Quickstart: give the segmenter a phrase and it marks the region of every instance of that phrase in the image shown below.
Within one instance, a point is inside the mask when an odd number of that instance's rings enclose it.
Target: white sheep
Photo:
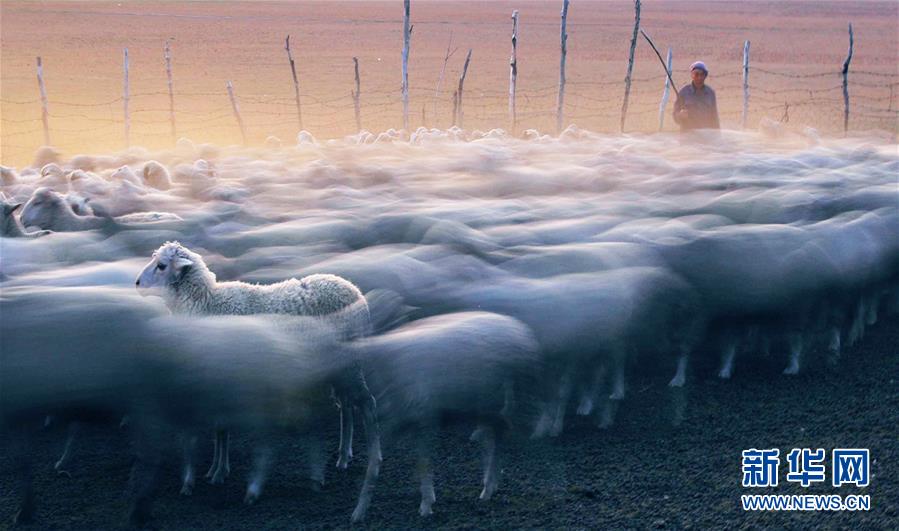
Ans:
[[[0,217],[0,236],[7,237],[35,237],[48,234],[48,231],[26,232],[25,228],[15,215],[15,211],[21,207],[23,203],[8,201],[4,194],[0,193],[0,210],[2,210],[2,217]]]
[[[167,221],[171,222],[184,221],[181,217],[175,214],[162,212],[138,212],[113,218],[94,206],[93,212],[100,215],[88,214],[87,201],[72,197],[71,201],[51,189],[44,187],[37,188],[22,210],[21,219],[24,226],[35,226],[43,229],[61,232],[72,231],[81,231],[97,229],[109,229],[128,224],[144,224]],[[73,207],[73,201],[78,209],[88,215],[79,215]]]
[[[149,160],[144,166],[142,170],[143,179],[146,184],[154,188],[161,190],[167,190],[171,188],[172,184],[171,175],[165,166],[154,160]]]
[[[421,498],[419,515],[430,516],[435,497],[431,461],[433,444],[442,421],[452,418],[470,418],[476,421],[478,429],[472,437],[484,445],[484,475],[480,500],[489,500],[498,487],[497,459],[509,427],[526,423],[530,410],[530,393],[537,391],[536,377],[542,370],[537,341],[529,328],[514,318],[486,312],[466,312],[421,319],[379,336],[357,340],[346,345],[353,359],[366,359],[366,375],[377,398],[385,432],[411,431],[416,439]],[[354,522],[363,520],[371,499],[371,492],[363,492],[352,517]]]
[[[158,290],[172,313],[194,315],[233,315],[278,314],[332,317],[348,339],[366,334],[370,326],[368,306],[362,293],[350,282],[334,275],[317,274],[269,285],[256,285],[238,281],[218,282],[199,254],[193,252],[176,242],[167,242],[154,253],[152,259],[139,275],[136,284],[140,291]],[[352,455],[352,408],[357,405],[362,411],[368,439],[369,470],[373,470],[372,482],[376,479],[380,458],[380,445],[373,398],[366,388],[360,372],[360,379],[349,378],[334,384],[341,415],[341,436],[337,466],[344,469]],[[209,474],[215,483],[223,481],[228,472],[227,449],[227,435],[223,432],[217,435],[217,460]],[[312,480],[323,480],[322,476]]]
[[[15,185],[18,181],[18,176],[15,170],[11,168],[4,166],[0,166],[0,185],[5,186]]]

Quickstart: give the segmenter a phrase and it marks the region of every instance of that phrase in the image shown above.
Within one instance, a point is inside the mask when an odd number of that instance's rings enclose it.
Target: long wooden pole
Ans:
[[[247,140],[245,128],[240,112],[239,106],[234,93],[232,82],[229,80],[226,85],[232,108],[239,126],[242,138],[243,144],[245,147],[247,144]]]
[[[518,69],[517,56],[518,31],[519,25],[519,10],[513,10],[512,15],[513,26],[512,33],[512,54],[510,60],[510,77],[509,100],[510,126],[510,131],[514,134],[517,128],[516,101],[516,86]]]
[[[129,81],[129,62],[128,49],[124,48],[124,59],[123,63],[124,69],[123,95],[124,109],[124,126],[125,146],[130,148],[130,126],[129,103],[130,98]]]
[[[164,57],[166,66],[167,82],[169,101],[170,126],[172,139],[173,143],[177,141],[175,115],[174,106],[173,83],[173,78],[171,57],[170,40],[165,40],[164,53]]]
[[[748,119],[749,97],[749,65],[750,41],[746,40],[744,44],[743,55],[743,104],[741,122],[741,128],[745,130]]]
[[[37,57],[37,77],[42,107],[42,119],[45,145],[50,145],[49,123],[48,100],[43,77],[42,57]]]
[[[408,72],[408,62],[409,58],[411,34],[410,19],[410,0],[404,0],[403,36],[402,65],[402,88],[403,118],[403,128],[408,131],[409,127],[409,95]]]
[[[561,13],[560,36],[560,66],[559,85],[556,117],[557,133],[561,133],[563,121],[564,95],[565,87],[565,70],[567,51],[567,20],[569,0],[563,0],[563,5]]]
[[[295,97],[299,129],[303,131],[303,124],[300,99],[300,95],[298,79],[296,71],[295,64],[290,47],[290,35],[287,34],[285,48],[287,53],[293,81],[295,93]]]
[[[450,32],[449,40],[440,74],[437,81],[435,92],[433,107],[433,113],[436,119],[438,112],[437,104],[438,104],[441,85],[444,78],[448,62],[452,55],[455,53],[456,49],[452,49],[453,37],[453,31]],[[452,117],[453,123],[455,120],[455,111],[454,109]]]
[[[457,94],[458,102],[458,126],[463,129],[463,87],[471,59],[472,49],[469,49],[458,84]]]
[[[640,0],[635,0],[635,20],[630,47],[627,71],[625,79],[625,90],[622,107],[620,126],[620,131],[624,132],[626,117],[629,101],[629,95],[631,87],[635,52],[639,29],[641,5]]]
[[[354,110],[357,132],[362,130],[361,123],[360,94],[361,88],[361,84],[359,66],[359,61],[357,57],[353,57],[355,78],[355,91],[353,92]]]
[[[671,87],[670,74],[672,70],[672,50],[669,46],[667,54],[667,59],[666,70],[669,75],[665,77],[664,88],[659,110],[659,131],[662,131],[664,124],[665,111],[669,100]]]
[[[848,54],[845,60],[842,68],[844,105],[844,134],[848,132],[849,116],[850,111],[848,85],[848,78],[849,66],[852,58],[853,52],[854,39],[852,25],[850,22],[848,26],[849,38],[849,45]]]

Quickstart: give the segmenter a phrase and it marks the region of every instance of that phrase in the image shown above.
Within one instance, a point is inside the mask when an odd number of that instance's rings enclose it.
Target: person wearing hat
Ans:
[[[685,86],[679,91],[677,100],[674,107],[674,121],[680,125],[681,131],[710,128],[715,129],[720,129],[715,91],[704,83],[709,73],[704,61],[696,61],[690,66],[691,78],[691,83]]]

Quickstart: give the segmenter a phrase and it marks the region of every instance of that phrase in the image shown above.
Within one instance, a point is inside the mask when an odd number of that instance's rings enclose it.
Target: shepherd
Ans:
[[[720,129],[715,91],[705,83],[709,72],[704,62],[696,61],[690,66],[691,82],[679,90],[673,113],[675,122],[679,124],[682,132],[698,129]]]

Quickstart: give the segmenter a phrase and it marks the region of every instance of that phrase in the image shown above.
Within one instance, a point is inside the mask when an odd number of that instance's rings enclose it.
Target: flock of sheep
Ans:
[[[22,501],[16,519],[27,522],[36,512],[30,440],[49,421],[69,427],[57,470],[65,473],[76,459],[79,425],[100,421],[129,428],[136,456],[132,480],[132,521],[148,518],[166,448],[175,445],[181,454],[181,494],[190,495],[212,440],[208,481],[221,484],[230,474],[231,433],[253,440],[253,461],[244,501],[257,502],[277,457],[271,435],[284,429],[303,437],[312,488],[322,489],[327,456],[336,442],[338,469],[349,467],[358,416],[367,450],[365,472],[352,520],[364,519],[394,435],[416,433],[422,516],[431,515],[436,498],[431,465],[433,436],[447,418],[469,423],[484,451],[482,500],[489,500],[498,488],[497,460],[512,429],[537,437],[560,435],[570,409],[609,429],[634,377],[665,371],[664,383],[676,389],[703,375],[701,359],[713,357],[717,378],[732,378],[745,358],[767,356],[781,365],[770,377],[837,366],[843,346],[860,340],[882,312],[899,311],[899,158],[894,148],[853,141],[768,140],[735,131],[708,138],[597,136],[571,127],[556,139],[531,131],[521,140],[499,132],[418,130],[410,136],[392,131],[320,143],[304,132],[290,148],[273,139],[265,149],[227,149],[181,140],[173,151],[151,153],[136,149],[117,155],[65,159],[44,147],[30,168],[2,168],[0,423],[14,455]],[[328,423],[340,425],[339,441],[324,440]]]

